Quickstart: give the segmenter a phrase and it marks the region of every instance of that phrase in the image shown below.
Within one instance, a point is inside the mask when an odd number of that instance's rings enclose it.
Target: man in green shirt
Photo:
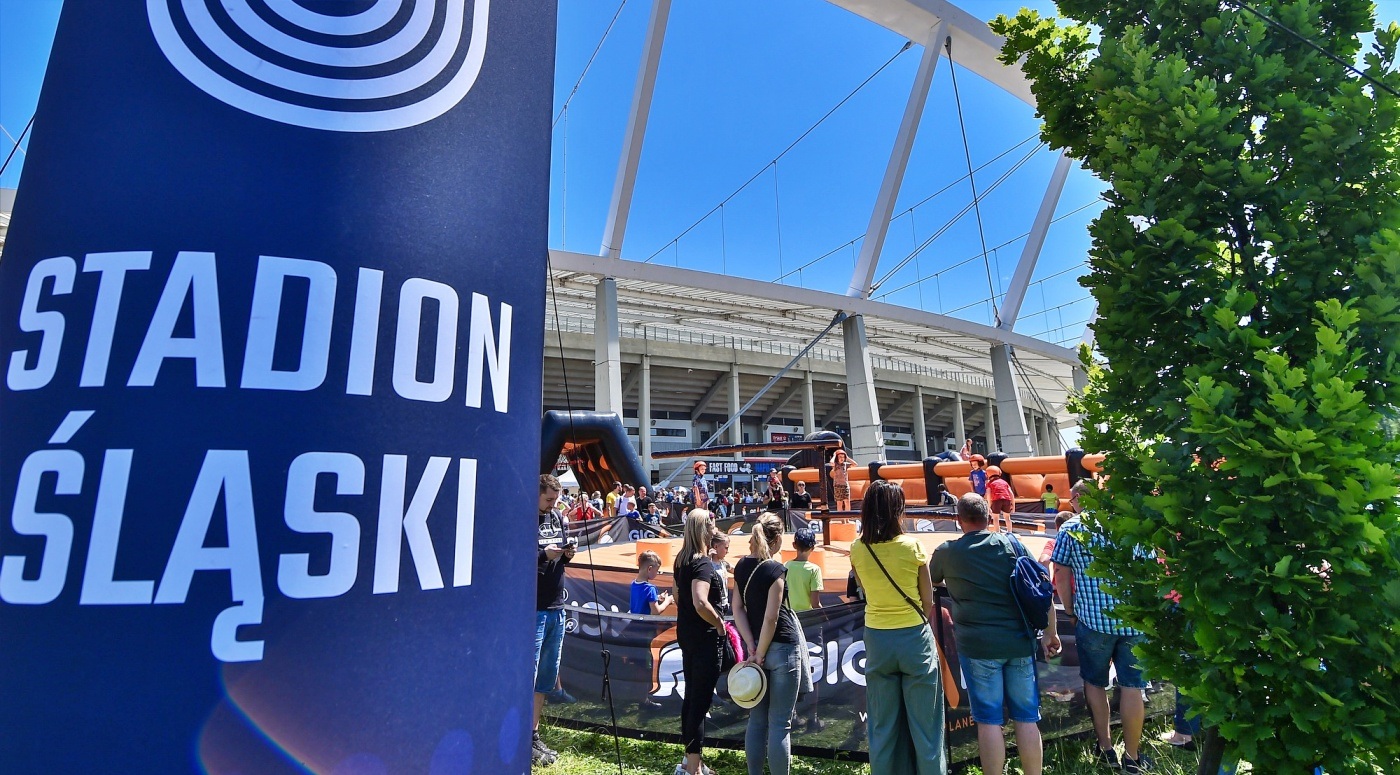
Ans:
[[[1033,638],[1011,590],[1010,577],[1017,558],[1019,540],[1013,535],[988,532],[988,503],[980,496],[968,493],[957,502],[957,519],[963,535],[936,548],[929,564],[933,584],[946,584],[953,601],[954,634],[974,720],[977,725],[982,772],[1002,773],[1005,762],[1005,740],[1002,727],[1007,715],[1014,723],[1017,744],[1026,775],[1041,775],[1043,766]],[[1045,644],[1050,655],[1058,653],[1060,645],[1052,609]]]

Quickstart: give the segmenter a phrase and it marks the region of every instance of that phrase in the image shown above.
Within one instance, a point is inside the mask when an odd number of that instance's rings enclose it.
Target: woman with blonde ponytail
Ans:
[[[765,670],[768,678],[768,691],[751,710],[745,738],[745,750],[749,775],[763,775],[765,760],[771,775],[789,775],[791,763],[790,738],[792,717],[798,694],[801,665],[799,646],[801,639],[797,618],[788,606],[785,581],[786,567],[776,559],[782,547],[783,521],[775,514],[767,511],[756,520],[750,539],[750,555],[739,561],[734,572],[738,591],[733,600],[735,622],[745,643],[749,661]]]

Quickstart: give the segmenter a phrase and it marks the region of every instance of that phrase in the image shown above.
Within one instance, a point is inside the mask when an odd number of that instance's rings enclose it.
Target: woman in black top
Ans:
[[[677,641],[682,653],[682,664],[686,687],[681,714],[681,732],[685,749],[685,762],[676,766],[675,775],[700,775],[711,772],[701,762],[704,738],[704,724],[720,674],[723,651],[724,622],[720,612],[723,589],[708,554],[710,536],[715,530],[711,513],[703,509],[695,509],[688,514],[684,525],[683,544],[675,559],[673,569],[677,601]]]
[[[751,555],[739,561],[735,571],[736,586],[739,591],[734,598],[735,622],[745,642],[750,661],[764,669],[768,676],[768,690],[761,701],[751,709],[745,739],[745,749],[749,775],[763,775],[765,759],[771,775],[788,775],[791,763],[790,743],[791,723],[801,677],[799,622],[787,602],[785,582],[786,567],[776,558],[782,546],[783,522],[776,514],[764,513],[756,520],[750,540]]]

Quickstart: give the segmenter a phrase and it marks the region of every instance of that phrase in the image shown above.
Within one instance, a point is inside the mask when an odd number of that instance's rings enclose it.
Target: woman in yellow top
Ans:
[[[865,633],[869,744],[871,771],[883,775],[946,775],[947,765],[944,747],[944,702],[938,652],[929,623],[934,599],[927,554],[918,540],[902,534],[901,522],[904,512],[904,495],[899,485],[877,480],[866,490],[862,508],[862,535],[851,549],[851,564],[866,597]]]

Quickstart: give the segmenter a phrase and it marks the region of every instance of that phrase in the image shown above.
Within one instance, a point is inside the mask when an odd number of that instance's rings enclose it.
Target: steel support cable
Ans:
[[[962,261],[939,270],[927,276],[922,276],[913,281],[886,292],[875,298],[880,299],[932,279],[937,279],[943,274],[978,259],[980,255],[974,255]],[[1096,199],[1053,219],[1052,224],[1073,216],[1097,204],[1101,199]],[[993,251],[1010,245],[1029,236],[1030,232],[1025,232],[993,247]],[[1038,280],[1032,286],[1066,273],[1084,265],[1087,262],[1081,261],[1070,268]],[[984,303],[988,299],[979,299],[976,304]]]
[[[1266,15],[1242,0],[1225,0],[1226,3],[1249,12],[1271,26],[1298,40],[1372,85],[1386,92],[1395,97],[1400,98],[1400,91],[1362,71],[1311,39],[1305,36],[1288,26]]]
[[[33,125],[35,116],[31,115],[31,117],[18,137],[14,139],[14,144],[10,150],[3,164],[0,164],[0,176],[7,169],[16,152],[20,150],[22,141]]]
[[[676,236],[664,244],[641,263],[649,263],[668,248],[683,238],[765,173],[771,165],[775,164],[843,106],[912,46],[912,42],[906,41],[902,48],[850,92],[784,149],[720,202]]]
[[[618,775],[624,775],[618,730],[617,717],[610,679],[611,654],[607,646],[607,629],[603,619],[603,606],[599,605],[595,610],[599,631],[600,657],[602,665],[602,698],[607,704]],[[566,408],[569,420],[569,437],[571,444],[579,442],[575,426],[562,331],[559,320],[559,308],[552,262],[547,253],[547,264],[553,313]],[[586,547],[589,561],[590,580],[595,603],[599,599],[596,570],[592,555],[594,541],[589,541]],[[580,608],[580,617],[585,609]]]
[[[552,127],[556,125],[567,110],[571,101],[576,94],[604,44],[626,5],[629,0],[622,0],[590,57],[552,123]]]
[[[861,240],[865,236],[863,232],[851,240],[794,269],[774,278],[771,282],[780,282],[793,274],[797,274],[804,270]],[[915,210],[942,194],[950,190],[963,181],[968,176],[962,175],[923,199],[892,217],[891,223],[906,215],[912,217]],[[982,164],[976,170],[981,171],[1037,137],[1038,133],[1033,134],[998,154]]]
[[[960,210],[932,235],[907,255],[879,280],[872,284],[871,289],[872,294],[917,256],[969,212],[980,212],[979,201],[975,193],[974,199]],[[993,192],[1038,153],[1043,144],[1039,144],[1025,155],[993,182],[981,195],[985,196]],[[985,238],[982,244],[985,250]],[[985,257],[985,251],[981,257]]]
[[[969,145],[956,75],[957,66],[953,56],[951,35],[944,41],[949,60],[949,70],[954,93],[956,111],[964,149],[967,166],[969,170],[969,181],[972,193],[972,201],[981,242],[989,287],[989,293],[993,299],[998,295],[996,287],[993,282],[990,264],[987,260],[987,249],[979,202]],[[1001,321],[995,300],[991,302],[993,317],[996,324],[1000,325]]]

